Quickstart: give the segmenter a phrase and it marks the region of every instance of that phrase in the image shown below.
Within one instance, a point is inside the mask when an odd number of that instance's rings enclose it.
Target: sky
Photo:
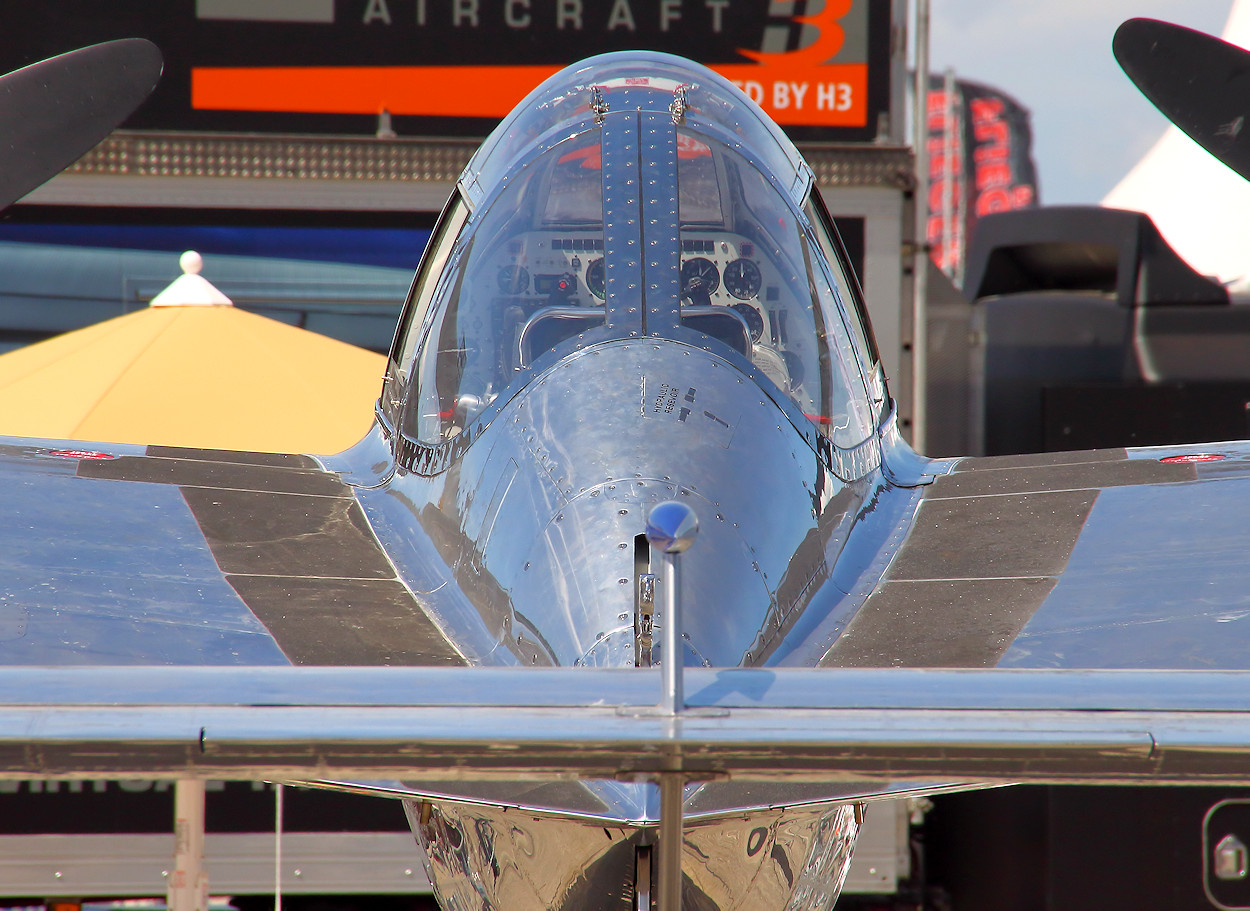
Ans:
[[[1097,204],[1162,135],[1168,123],[1127,79],[1111,54],[1111,43],[1116,27],[1127,18],[1140,17],[1162,19],[1219,36],[1235,0],[930,0],[930,69],[937,74],[953,68],[956,77],[993,86],[1006,92],[1031,111],[1034,143],[1033,156],[1038,169],[1041,204]]]

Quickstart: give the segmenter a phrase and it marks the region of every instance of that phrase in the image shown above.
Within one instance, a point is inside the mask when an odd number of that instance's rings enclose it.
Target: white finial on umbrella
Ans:
[[[150,307],[189,306],[232,306],[232,301],[213,285],[199,274],[203,266],[203,257],[197,251],[186,251],[181,255],[179,263],[184,273],[150,301]]]

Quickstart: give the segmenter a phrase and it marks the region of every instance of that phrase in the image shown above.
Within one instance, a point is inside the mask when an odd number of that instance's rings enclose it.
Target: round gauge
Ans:
[[[686,261],[681,268],[682,295],[689,298],[692,287],[701,288],[709,295],[718,289],[720,280],[716,265],[711,261],[702,257],[697,257]]]
[[[590,262],[586,269],[584,278],[588,288],[594,296],[600,300],[606,300],[606,272],[604,259],[600,257]]]
[[[749,329],[752,343],[758,343],[763,335],[764,327],[763,317],[753,305],[746,303],[733,304],[731,308],[743,317]]]
[[[497,274],[497,283],[500,291],[505,294],[522,294],[529,288],[530,278],[528,270],[524,266],[516,265],[508,265],[500,268]]]
[[[757,296],[761,286],[761,274],[759,268],[753,261],[743,258],[739,258],[726,266],[724,276],[726,289],[735,297],[741,300],[747,300]]]

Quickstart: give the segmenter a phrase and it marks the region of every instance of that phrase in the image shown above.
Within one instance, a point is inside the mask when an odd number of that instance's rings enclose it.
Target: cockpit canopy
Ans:
[[[752,375],[801,424],[814,427],[840,448],[851,449],[873,434],[884,390],[869,391],[875,356],[832,224],[813,195],[811,172],[781,131],[733,85],[705,68],[666,54],[630,52],[604,55],[566,69],[541,85],[500,125],[468,164],[423,261],[392,354],[392,381],[403,388],[404,413],[393,415],[405,437],[425,446],[440,446],[491,415],[547,361],[599,343],[632,338],[669,339],[715,351]]]
[[[593,57],[564,69],[539,85],[502,121],[473,156],[460,178],[460,187],[471,207],[476,207],[493,186],[550,134],[559,134],[595,115],[591,108],[597,96],[605,111],[623,110],[625,104],[635,103],[642,109],[665,111],[676,102],[675,89],[683,88],[685,112],[715,124],[752,149],[762,167],[778,178],[798,205],[803,203],[813,180],[810,169],[781,129],[737,88],[718,74],[689,60],[661,53],[639,51],[611,53]]]

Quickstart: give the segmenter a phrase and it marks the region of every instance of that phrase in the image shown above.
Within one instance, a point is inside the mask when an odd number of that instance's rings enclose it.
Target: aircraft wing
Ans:
[[[461,663],[461,658],[411,594],[421,580],[401,580],[368,524],[350,486],[312,457],[118,446],[93,454],[39,441],[12,440],[0,447],[0,482],[6,491],[5,520],[0,526],[0,664],[364,665]],[[1250,549],[1250,476],[1246,443],[1205,446],[965,459],[924,489],[919,508],[876,556],[889,566],[819,662],[827,667],[1024,667],[1241,669],[1250,666],[1241,631],[1250,621],[1245,555]]]
[[[1250,659],[1241,630],[1250,619],[1247,579],[1247,444],[964,460],[928,486],[912,521],[897,529],[885,574],[826,655],[824,669],[688,670],[689,711],[676,720],[657,713],[659,678],[653,670],[372,669],[363,665],[456,665],[462,662],[378,545],[349,486],[313,458],[118,446],[99,453],[53,449],[46,442],[9,440],[0,449],[5,521],[0,524],[0,665],[20,666],[0,671],[0,775],[138,774],[413,777],[439,769],[467,779],[524,775],[604,776],[665,770],[813,780],[830,776],[975,780],[1234,779],[1241,775],[1250,738],[1242,692]]]
[[[1245,517],[1250,509],[1249,443],[1235,443],[962,459],[925,489],[912,525],[875,588],[819,662],[826,666],[871,667],[1133,668],[1243,669],[1249,667],[1250,592],[1246,586],[1250,533]]]
[[[459,654],[432,624],[373,537],[349,486],[310,457],[109,445],[98,451],[80,449],[83,445],[7,439],[0,447],[0,486],[5,492],[0,537],[0,665],[359,665],[460,663]]]

